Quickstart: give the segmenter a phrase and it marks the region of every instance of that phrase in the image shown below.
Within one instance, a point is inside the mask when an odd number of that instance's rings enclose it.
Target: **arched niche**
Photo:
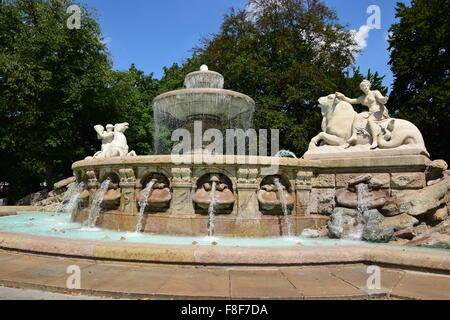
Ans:
[[[260,211],[266,215],[280,215],[291,214],[295,203],[295,194],[293,191],[292,185],[287,177],[283,175],[271,175],[263,178],[260,185],[257,195]]]
[[[207,173],[199,178],[196,183],[196,189],[193,198],[194,207],[197,214],[208,214],[212,205],[215,214],[230,214],[233,210],[234,205],[236,201],[236,197],[234,193],[233,183],[229,177],[220,173]],[[213,195],[213,191],[216,202],[212,204]]]
[[[172,193],[170,181],[167,176],[161,173],[157,172],[149,172],[144,174],[141,179],[142,189],[137,193],[136,198],[137,205],[139,210],[144,210],[144,212],[163,212],[169,209],[172,198]]]

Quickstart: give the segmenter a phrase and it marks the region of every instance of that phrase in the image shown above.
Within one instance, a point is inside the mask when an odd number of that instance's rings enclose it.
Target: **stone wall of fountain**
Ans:
[[[399,212],[397,200],[408,192],[427,193],[428,188],[438,188],[443,181],[444,175],[439,179],[430,174],[433,163],[426,156],[416,155],[381,158],[310,160],[287,158],[279,158],[279,171],[277,175],[264,176],[262,170],[267,167],[269,158],[236,156],[234,164],[208,165],[203,163],[187,165],[174,165],[170,156],[146,156],[78,161],[73,167],[78,182],[84,182],[86,189],[81,193],[79,206],[73,213],[73,219],[79,222],[87,221],[96,193],[107,177],[118,177],[118,185],[109,190],[117,198],[117,189],[121,193],[115,210],[102,206],[97,226],[117,230],[135,231],[142,206],[140,202],[144,200],[145,190],[151,180],[156,180],[147,201],[147,205],[142,215],[142,231],[160,234],[191,235],[208,235],[212,186],[214,181],[216,186],[214,229],[216,236],[263,237],[289,235],[289,223],[292,235],[300,235],[304,229],[319,229],[326,225],[331,214],[339,207],[358,208],[357,182],[361,181],[368,184],[368,209],[376,209],[383,213],[386,225],[394,225],[407,219],[415,224],[436,212],[442,204],[435,202],[425,205],[415,216]],[[441,197],[444,204],[447,190],[445,186]],[[446,219],[440,211],[441,219]]]
[[[288,235],[290,228],[292,233],[299,234],[305,229],[315,229],[325,226],[328,218],[322,215],[311,216],[308,211],[309,194],[312,185],[301,180],[303,176],[312,177],[313,172],[298,168],[311,166],[308,160],[280,158],[280,173],[274,177],[261,175],[261,170],[267,167],[261,159],[253,165],[248,165],[249,157],[236,157],[235,164],[209,166],[205,164],[178,166],[173,164],[170,156],[142,156],[125,159],[121,158],[86,160],[75,163],[73,168],[78,181],[86,183],[86,190],[81,194],[88,195],[88,200],[80,199],[80,204],[73,214],[73,220],[83,223],[87,220],[92,209],[96,205],[95,198],[106,178],[119,175],[120,179],[117,189],[108,190],[120,190],[121,194],[116,210],[101,206],[102,213],[96,226],[118,230],[134,231],[140,220],[142,226],[140,231],[162,234],[195,235],[208,235],[208,228],[211,218],[211,203],[214,198],[214,236],[271,236]],[[264,188],[275,182],[272,191],[268,192]],[[149,185],[153,180],[152,192],[148,192]],[[158,189],[163,196],[153,196]],[[279,188],[283,189],[281,198]],[[289,222],[285,219],[289,214]]]

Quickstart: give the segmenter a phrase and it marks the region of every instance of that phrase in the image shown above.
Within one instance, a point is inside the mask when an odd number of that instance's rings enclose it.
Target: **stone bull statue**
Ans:
[[[346,101],[342,101],[334,94],[319,99],[319,103],[323,117],[322,128],[322,132],[313,138],[310,143],[309,150],[315,150],[325,145],[340,147],[344,150],[350,148],[352,144],[348,143],[357,131],[356,139],[353,143],[353,145],[376,145],[378,149],[392,149],[404,146],[410,146],[420,149],[427,155],[428,155],[422,135],[418,128],[410,122],[402,119],[387,118],[377,122],[379,129],[379,135],[372,137],[369,121],[355,111],[352,105]]]

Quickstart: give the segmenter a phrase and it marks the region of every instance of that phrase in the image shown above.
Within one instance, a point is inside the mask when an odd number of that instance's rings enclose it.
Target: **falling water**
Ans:
[[[369,192],[368,185],[361,183],[356,186],[357,194],[357,209],[356,224],[354,229],[348,234],[348,238],[352,240],[361,240],[363,233],[365,225],[363,215],[368,209],[368,202]]]
[[[369,191],[368,186],[367,184],[360,184],[358,185],[357,186],[357,197],[358,205],[357,209],[360,214],[362,214],[367,211],[368,211],[368,204],[367,200],[369,195]]]
[[[95,194],[91,207],[89,214],[89,217],[85,224],[88,228],[95,228],[97,221],[100,216],[101,206],[101,204],[105,195],[108,190],[109,186],[112,181],[108,178],[101,184],[100,188]]]
[[[213,181],[212,184],[210,203],[208,211],[209,216],[208,233],[208,237],[212,238],[214,236],[215,220],[215,215],[217,202],[216,197],[216,181]]]
[[[55,211],[56,214],[63,213],[71,213],[74,209],[77,206],[79,197],[85,186],[86,185],[83,182],[79,183],[75,183],[71,184],[67,191],[64,193],[62,201],[59,204]]]
[[[152,192],[153,187],[154,185],[157,181],[156,179],[152,179],[146,186],[143,193],[141,201],[139,201],[139,205],[140,209],[137,221],[136,228],[136,233],[142,232],[141,231],[141,230],[143,226],[142,224],[145,211],[146,208],[148,204],[148,200]]]
[[[292,223],[290,217],[286,198],[285,197],[284,190],[284,186],[278,181],[274,182],[277,188],[280,199],[280,201],[285,218],[286,223],[288,231],[288,237],[291,238],[293,237],[292,230]]]

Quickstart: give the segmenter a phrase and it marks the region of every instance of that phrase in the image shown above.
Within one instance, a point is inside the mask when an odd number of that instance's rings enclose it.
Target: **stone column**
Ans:
[[[138,210],[136,204],[136,178],[133,169],[120,169],[119,174],[121,179],[120,182],[121,193],[120,208],[119,210],[125,215],[137,215]]]
[[[242,219],[258,219],[262,216],[259,210],[259,204],[257,198],[257,192],[258,188],[257,179],[260,171],[256,168],[243,168],[238,170],[237,175],[237,207],[238,217]]]
[[[194,205],[192,199],[192,170],[187,167],[179,167],[175,168],[172,168],[172,187],[173,191],[171,205],[171,211],[172,215],[183,216],[194,216],[195,214]]]
[[[312,188],[312,182],[313,172],[309,171],[299,171],[297,174],[295,186],[296,198],[296,203],[295,210],[294,214],[298,216],[310,216],[310,195]]]

